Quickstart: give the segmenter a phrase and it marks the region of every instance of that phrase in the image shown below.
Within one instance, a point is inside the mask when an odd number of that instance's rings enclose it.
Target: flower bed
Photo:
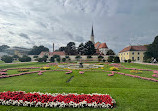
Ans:
[[[30,70],[26,69],[19,69],[16,71],[21,72],[28,72]]]
[[[3,105],[23,106],[34,107],[61,107],[59,108],[67,107],[71,107],[75,108],[86,107],[103,108],[113,108],[116,102],[115,101],[110,95],[100,94],[80,94],[82,95],[77,94],[73,94],[73,93],[68,94],[62,93],[64,94],[54,93],[55,94],[45,93],[47,94],[37,92],[31,93],[26,93],[22,91],[16,91],[12,92],[8,91],[9,92],[0,92],[0,104]]]

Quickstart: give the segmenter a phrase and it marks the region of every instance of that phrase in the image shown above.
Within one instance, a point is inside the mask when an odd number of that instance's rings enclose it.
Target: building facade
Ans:
[[[121,62],[125,62],[123,61],[126,60],[131,59],[132,61],[139,62],[143,62],[144,54],[146,52],[147,48],[146,46],[129,46],[120,51],[118,55],[120,59]]]

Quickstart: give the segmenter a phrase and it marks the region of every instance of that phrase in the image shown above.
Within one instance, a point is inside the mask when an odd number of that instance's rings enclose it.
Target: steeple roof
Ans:
[[[91,36],[94,36],[93,28],[93,24],[92,26],[92,29]]]

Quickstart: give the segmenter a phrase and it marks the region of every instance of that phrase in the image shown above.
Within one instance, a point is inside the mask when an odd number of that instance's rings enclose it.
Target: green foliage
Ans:
[[[42,46],[34,46],[30,52],[27,53],[30,55],[39,55],[42,51],[47,52],[49,52],[49,49],[41,45]]]
[[[56,58],[57,62],[59,62],[60,64],[61,59],[62,58],[58,57]]]
[[[38,58],[38,60],[37,58],[38,62],[43,62],[44,61],[43,58]]]
[[[106,62],[105,58],[104,60],[103,58],[103,62]]]
[[[131,59],[128,59],[127,62],[130,63],[131,63]]]
[[[62,58],[62,62],[65,62],[66,60],[66,58]]]
[[[25,55],[25,56],[19,58],[19,61],[22,62],[30,62],[31,61],[31,57],[29,57]]]
[[[14,59],[18,59],[20,57],[18,55],[14,55],[12,56]]]
[[[106,55],[115,55],[114,51],[110,49],[110,51],[109,49]]]
[[[36,55],[34,56],[32,57],[34,58],[38,58],[38,56]]]
[[[114,63],[120,63],[120,61],[119,57],[114,57]]]
[[[144,54],[144,58],[143,58],[145,62],[146,60],[146,63],[148,59],[154,58],[158,58],[158,36],[156,36],[152,44],[151,44],[147,46],[147,50]]]
[[[77,61],[81,59],[82,57],[78,55],[74,58],[77,60]]]
[[[85,48],[83,43],[81,43],[78,48],[77,53],[78,51],[78,54],[84,55],[85,51],[84,53]]]
[[[125,63],[127,63],[127,60],[124,60]]]
[[[59,51],[65,51],[66,49],[66,47],[61,47],[60,46]]]
[[[109,62],[113,62],[114,57],[113,56],[109,56],[107,60]]]
[[[67,59],[70,58],[68,55],[64,57]]]
[[[55,58],[61,57],[58,55],[53,55],[54,59]]]
[[[5,55],[3,56],[2,56],[1,60],[5,62],[6,63],[12,63],[13,61],[13,57]]]
[[[94,58],[90,55],[87,55],[87,58]]]
[[[55,62],[55,58],[53,57],[51,57],[50,60],[50,62]]]
[[[0,52],[3,52],[5,49],[10,48],[10,47],[6,45],[2,45],[1,47],[0,45]]]
[[[69,42],[66,47],[65,50],[66,54],[69,55],[76,55],[77,53],[76,46],[75,48],[75,43],[73,42]]]
[[[88,55],[94,55],[96,52],[96,50],[93,43],[91,41],[87,41],[89,42],[85,43],[84,50],[85,53],[83,54]]]

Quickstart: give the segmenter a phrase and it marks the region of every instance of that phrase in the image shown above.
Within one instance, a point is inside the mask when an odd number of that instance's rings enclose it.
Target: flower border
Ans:
[[[37,107],[51,107],[49,108],[57,107],[62,108],[66,107],[81,108],[85,107],[100,108],[112,108],[115,106],[116,102],[110,95],[106,94],[96,94],[98,93],[86,94],[83,93],[79,94],[75,93],[71,93],[67,94],[65,93],[59,94],[61,93],[56,93],[50,94],[52,93],[47,93],[33,92],[27,93],[23,91],[14,91],[12,92],[8,91],[6,92],[0,92],[0,105],[7,105],[20,106]]]

